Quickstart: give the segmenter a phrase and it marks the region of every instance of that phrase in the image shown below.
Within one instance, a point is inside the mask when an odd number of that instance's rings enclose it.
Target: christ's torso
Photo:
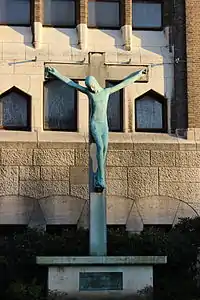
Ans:
[[[91,121],[99,122],[103,122],[107,123],[107,109],[109,97],[109,94],[107,89],[104,89],[98,93],[89,93],[90,107],[90,115]]]

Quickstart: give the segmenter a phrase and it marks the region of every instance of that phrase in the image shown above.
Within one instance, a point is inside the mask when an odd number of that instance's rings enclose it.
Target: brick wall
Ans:
[[[132,0],[123,0],[125,1],[121,1],[121,5],[122,19],[122,25],[131,25],[132,27]]]
[[[33,21],[36,22],[41,22],[42,24],[43,20],[43,0],[33,0],[32,3],[32,7]]]
[[[77,2],[77,6],[79,6],[77,18],[77,24],[87,24],[88,14],[88,0],[80,0],[78,1]]]
[[[200,128],[200,86],[199,82],[200,74],[200,57],[199,53],[200,37],[200,20],[199,16],[200,12],[200,6],[198,0],[185,0],[186,8],[186,32],[187,54],[187,73],[188,95],[188,128]]]

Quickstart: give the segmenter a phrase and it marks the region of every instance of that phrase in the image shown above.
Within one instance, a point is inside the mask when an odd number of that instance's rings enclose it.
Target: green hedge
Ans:
[[[182,219],[172,230],[167,233],[157,230],[150,229],[139,234],[130,234],[124,230],[112,231],[108,231],[108,255],[168,255],[168,265],[155,266],[154,271],[154,277],[155,281],[154,286],[154,299],[171,300],[196,300],[200,294],[200,290],[197,284],[196,279],[198,272],[196,265],[198,250],[200,246],[200,218],[193,219]],[[47,288],[45,284],[47,280],[47,268],[38,266],[34,263],[36,255],[57,256],[66,256],[71,255],[76,256],[85,255],[89,255],[89,232],[81,229],[76,232],[64,230],[60,236],[27,229],[24,233],[14,233],[13,235],[0,237],[0,286],[2,287],[0,291],[0,299],[13,300],[39,300],[44,299]]]

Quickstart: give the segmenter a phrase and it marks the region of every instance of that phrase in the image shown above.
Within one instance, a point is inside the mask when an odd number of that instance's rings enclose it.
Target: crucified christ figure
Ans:
[[[101,87],[95,78],[96,77],[90,76],[86,77],[85,81],[86,87],[81,86],[70,79],[62,75],[54,68],[50,67],[46,67],[45,70],[47,78],[49,74],[59,79],[71,87],[76,89],[81,92],[87,94],[90,104],[90,133],[96,145],[97,170],[94,174],[94,185],[95,191],[100,192],[106,187],[105,180],[105,166],[108,144],[108,129],[107,110],[109,95],[131,84],[140,79],[143,74],[146,74],[146,68],[131,74],[118,84],[112,87],[104,88]]]

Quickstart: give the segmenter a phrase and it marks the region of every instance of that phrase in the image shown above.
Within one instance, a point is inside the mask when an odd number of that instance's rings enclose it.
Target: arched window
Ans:
[[[77,131],[77,91],[66,84],[59,80],[50,80],[45,83],[44,88],[44,130],[67,131]]]
[[[15,130],[30,130],[31,128],[31,97],[27,94],[15,87],[12,87],[12,88],[0,95],[0,129]]]
[[[161,95],[152,90],[151,90],[139,97],[135,100],[135,131],[152,132],[166,132],[167,130],[167,100]]]

